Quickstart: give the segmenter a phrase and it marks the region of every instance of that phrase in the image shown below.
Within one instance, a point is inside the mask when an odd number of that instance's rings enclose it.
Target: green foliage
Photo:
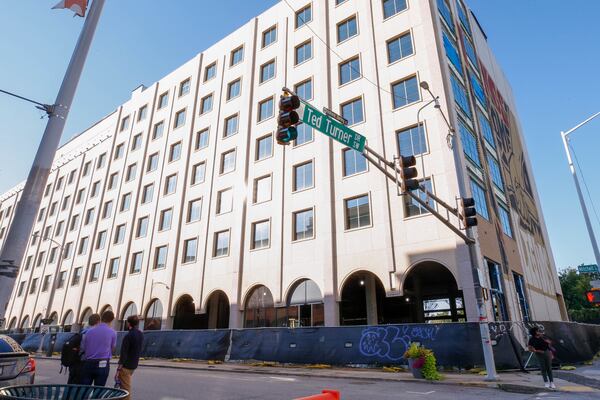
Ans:
[[[590,274],[579,274],[575,268],[570,268],[560,272],[559,277],[566,306],[571,320],[579,322],[590,322],[600,319],[600,308],[594,306],[587,301],[585,292],[591,289],[590,280],[594,279],[594,276]]]
[[[418,343],[412,342],[409,347],[404,354],[404,358],[407,359],[417,359],[421,358],[426,357],[427,353],[431,351],[421,346]]]
[[[437,370],[436,363],[436,359],[432,350],[426,348],[415,343],[411,343],[409,347],[404,354],[404,358],[409,359],[417,359],[424,358],[424,364],[421,371],[426,380],[440,380],[441,376]]]

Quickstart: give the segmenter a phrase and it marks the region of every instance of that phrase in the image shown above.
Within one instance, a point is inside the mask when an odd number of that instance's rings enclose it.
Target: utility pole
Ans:
[[[0,318],[5,317],[6,310],[15,282],[30,236],[53,162],[73,100],[92,41],[104,4],[106,0],[94,0],[81,32],[54,104],[47,109],[48,121],[20,199],[15,210],[15,214],[0,256]]]

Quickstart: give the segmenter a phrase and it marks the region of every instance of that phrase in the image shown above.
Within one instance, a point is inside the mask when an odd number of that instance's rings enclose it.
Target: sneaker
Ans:
[[[545,388],[549,389],[550,387],[550,383],[547,382],[544,384]]]
[[[552,389],[556,389],[556,387],[554,383],[552,381],[550,384],[550,388]]]

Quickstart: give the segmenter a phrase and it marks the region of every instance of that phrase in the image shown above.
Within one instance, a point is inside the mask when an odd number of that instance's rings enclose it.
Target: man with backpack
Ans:
[[[82,365],[82,375],[81,384],[86,385],[105,386],[110,370],[110,360],[115,349],[117,336],[111,325],[114,319],[114,313],[109,310],[103,313],[101,317],[101,323],[89,330],[83,337],[81,347],[84,354]]]
[[[68,384],[81,384],[82,371],[81,350],[81,345],[83,337],[88,330],[92,328],[100,322],[100,316],[97,314],[92,314],[88,319],[88,327],[84,328],[81,332],[76,333],[69,338],[69,340],[64,343],[61,353],[61,372],[63,367],[67,367],[69,371]]]

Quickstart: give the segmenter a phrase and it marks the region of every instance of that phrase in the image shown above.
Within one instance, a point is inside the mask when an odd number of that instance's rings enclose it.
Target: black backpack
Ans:
[[[61,366],[70,367],[80,362],[81,359],[80,354],[80,348],[82,339],[82,335],[80,333],[76,333],[72,336],[63,344],[61,354]]]

